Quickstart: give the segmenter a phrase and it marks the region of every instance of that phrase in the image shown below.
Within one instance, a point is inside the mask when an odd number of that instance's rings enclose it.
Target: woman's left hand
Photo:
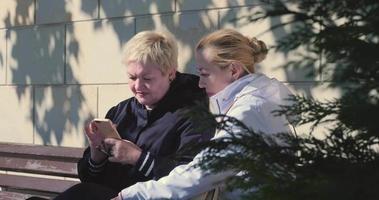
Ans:
[[[128,164],[135,165],[139,158],[142,152],[142,151],[138,146],[131,142],[127,140],[118,139],[112,138],[108,138],[104,139],[105,146],[107,146],[110,151],[111,155],[108,159],[108,160],[112,162],[116,162],[124,164]]]

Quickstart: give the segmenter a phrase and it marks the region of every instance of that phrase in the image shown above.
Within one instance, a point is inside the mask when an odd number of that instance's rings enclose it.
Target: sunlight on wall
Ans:
[[[194,59],[194,48],[198,40],[204,35],[220,28],[234,28],[251,37],[256,36],[271,47],[276,45],[278,39],[288,34],[289,30],[284,28],[266,32],[269,27],[289,19],[275,18],[255,23],[248,21],[246,17],[255,10],[265,9],[253,0],[199,0],[195,1],[177,0],[146,1],[122,0],[64,0],[60,1],[42,0],[0,0],[0,113],[5,113],[0,118],[0,122],[4,131],[0,136],[0,142],[15,142],[67,146],[86,146],[86,140],[83,134],[83,127],[86,121],[96,117],[103,117],[110,107],[131,96],[127,83],[125,68],[122,62],[124,44],[136,33],[145,30],[165,30],[170,32],[177,38],[179,50],[179,71],[191,73],[196,73]],[[289,84],[293,91],[317,97],[330,97],[339,93],[318,88],[325,86],[316,84],[329,76],[307,76],[307,72],[321,69],[285,69],[280,66],[304,51],[301,47],[297,52],[278,52],[270,51],[266,60],[257,66],[257,70]],[[316,55],[316,62],[320,62],[320,56]]]

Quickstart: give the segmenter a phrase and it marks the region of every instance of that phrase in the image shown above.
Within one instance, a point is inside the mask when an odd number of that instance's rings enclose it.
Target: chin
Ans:
[[[145,106],[149,106],[152,105],[151,101],[144,99],[137,98],[138,102],[141,104]]]

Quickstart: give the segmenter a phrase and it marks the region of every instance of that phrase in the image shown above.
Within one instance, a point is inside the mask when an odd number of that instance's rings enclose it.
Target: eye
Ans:
[[[129,76],[129,78],[130,80],[135,81],[136,79],[136,77],[134,76]]]
[[[207,73],[200,73],[199,75],[202,77],[209,77],[209,74]]]
[[[149,81],[153,78],[149,77],[144,77],[143,80],[145,81]]]

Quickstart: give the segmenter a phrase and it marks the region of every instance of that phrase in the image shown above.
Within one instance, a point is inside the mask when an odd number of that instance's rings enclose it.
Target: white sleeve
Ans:
[[[203,155],[200,152],[194,159],[193,161],[186,165],[182,165],[178,166],[171,171],[170,174],[158,180],[149,180],[151,181],[137,183],[121,191],[122,196],[124,200],[133,199],[186,199],[191,198],[217,187],[218,184],[227,178],[236,174],[236,173],[232,171],[228,171],[216,174],[212,174],[208,173],[199,167],[194,167],[199,159]]]
[[[137,183],[129,187],[122,190],[121,193],[124,200],[133,199],[188,199],[199,195],[216,187],[222,182],[229,177],[236,175],[238,172],[230,170],[215,174],[208,173],[199,167],[194,166],[201,160],[203,151],[196,155],[193,161],[186,165],[180,165],[175,168],[166,176],[158,180],[149,180],[151,181]],[[265,131],[269,133],[276,133],[276,131],[283,131],[287,130],[286,120],[280,117],[274,117],[271,112],[276,106],[267,102],[260,102],[252,103],[251,98],[246,98],[236,103],[227,115],[237,118],[250,127],[256,130]],[[224,131],[220,131],[213,139],[228,137],[228,133]],[[237,134],[241,132],[238,127],[234,127],[233,131]],[[221,152],[226,154],[229,152],[225,151]]]

